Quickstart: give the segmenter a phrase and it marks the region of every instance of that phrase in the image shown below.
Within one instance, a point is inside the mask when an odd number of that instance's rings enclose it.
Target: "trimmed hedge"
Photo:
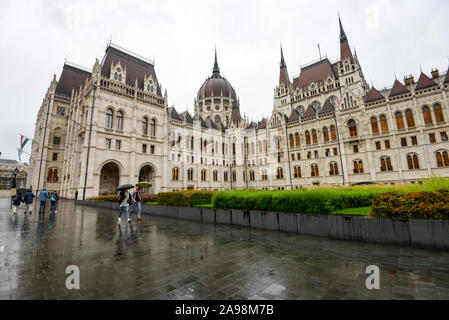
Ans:
[[[449,190],[447,189],[432,192],[426,191],[402,194],[398,192],[394,192],[380,195],[374,197],[370,215],[374,217],[385,218],[414,219],[424,219],[447,220],[449,219]]]
[[[206,205],[211,203],[214,192],[210,191],[194,191],[189,190],[187,191],[165,192],[157,194],[156,203],[157,201],[158,205],[171,206],[190,207],[202,205]]]
[[[114,195],[105,195],[93,198],[88,198],[87,200],[103,202],[118,202],[119,200],[120,199],[118,194]],[[155,202],[156,200],[157,195],[153,194],[142,194],[141,199],[142,202]]]

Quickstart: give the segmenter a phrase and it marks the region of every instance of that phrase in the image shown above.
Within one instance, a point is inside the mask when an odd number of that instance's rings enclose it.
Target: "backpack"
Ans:
[[[52,202],[56,202],[56,199],[54,195],[51,195],[50,200]]]

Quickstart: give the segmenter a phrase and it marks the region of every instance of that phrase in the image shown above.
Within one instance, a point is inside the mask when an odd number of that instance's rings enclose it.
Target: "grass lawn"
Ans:
[[[341,210],[336,211],[334,214],[337,215],[354,215],[365,216],[369,216],[370,214],[371,207],[362,207],[360,208],[349,208]]]
[[[214,208],[213,204],[211,202],[210,204],[198,205],[197,205],[193,207],[204,208]]]
[[[158,203],[156,202],[144,202],[145,205],[158,205]]]

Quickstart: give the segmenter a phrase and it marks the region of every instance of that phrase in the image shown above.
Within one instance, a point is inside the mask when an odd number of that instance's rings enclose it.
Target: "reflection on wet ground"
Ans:
[[[234,226],[205,224],[143,215],[143,221],[117,224],[116,213],[104,209],[76,206],[71,201],[61,202],[55,215],[23,215],[23,207],[15,217],[9,212],[9,199],[0,199],[0,299],[414,299],[449,299],[449,252],[329,240],[328,239],[250,229]],[[380,266],[380,290],[368,291],[365,286],[367,275],[365,271],[368,265]],[[67,290],[65,284],[68,276],[65,272],[68,265],[77,265],[80,270],[80,290]]]

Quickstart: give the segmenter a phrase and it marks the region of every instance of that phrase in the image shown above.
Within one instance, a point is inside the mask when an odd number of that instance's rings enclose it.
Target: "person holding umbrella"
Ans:
[[[132,221],[129,217],[129,206],[131,205],[132,201],[131,196],[128,190],[134,187],[134,186],[130,184],[126,184],[121,186],[117,188],[117,191],[120,191],[120,198],[119,202],[120,204],[120,208],[118,216],[118,222],[120,225],[121,221],[121,216],[123,212],[124,211],[125,211],[127,218],[127,222],[129,223]]]

